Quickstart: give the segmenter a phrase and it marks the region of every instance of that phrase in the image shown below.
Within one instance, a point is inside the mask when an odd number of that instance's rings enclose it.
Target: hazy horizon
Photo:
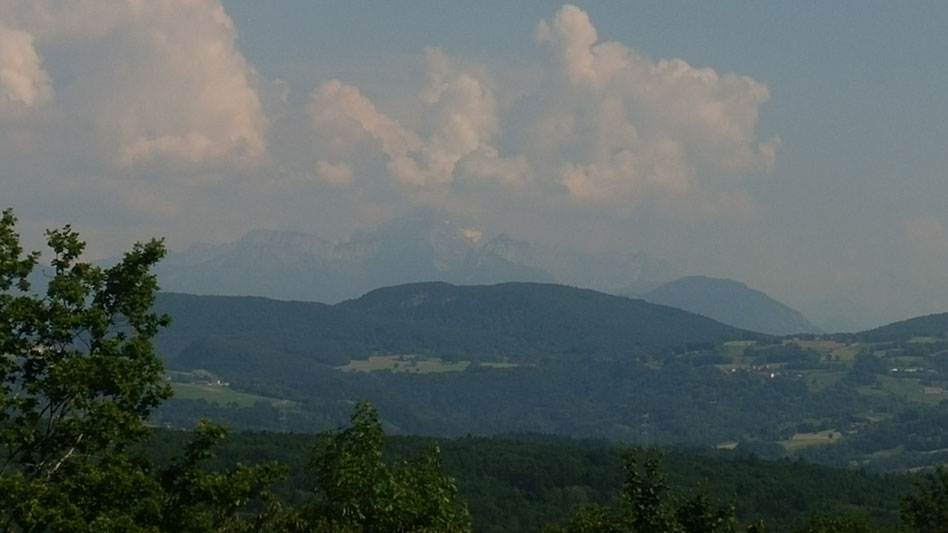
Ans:
[[[653,2],[635,6],[617,0],[573,5],[551,2],[433,2],[367,3],[150,0],[146,2],[0,0],[0,207],[15,209],[27,247],[40,248],[43,229],[71,223],[89,243],[89,258],[114,256],[138,240],[164,235],[171,250],[183,250],[195,242],[225,243],[259,228],[300,231],[338,240],[423,205],[475,218],[486,230],[574,250],[643,252],[675,264],[684,273],[736,279],[802,311],[822,300],[847,301],[873,309],[884,322],[948,310],[948,216],[942,204],[948,196],[948,34],[948,4],[866,2],[774,4]]]

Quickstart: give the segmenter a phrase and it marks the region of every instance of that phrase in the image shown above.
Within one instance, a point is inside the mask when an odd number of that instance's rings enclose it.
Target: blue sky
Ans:
[[[164,235],[174,250],[198,241],[227,242],[254,228],[293,229],[338,239],[418,205],[433,205],[474,217],[487,229],[570,248],[643,251],[677,264],[685,272],[738,279],[805,311],[828,299],[866,307],[884,321],[948,309],[948,209],[948,31],[948,4],[941,2],[597,2],[572,6],[549,2],[344,2],[217,0],[133,2],[0,0],[0,154],[6,167],[0,174],[0,199],[18,212],[24,237],[38,243],[42,228],[71,222],[90,240],[90,255],[107,257],[150,235]]]

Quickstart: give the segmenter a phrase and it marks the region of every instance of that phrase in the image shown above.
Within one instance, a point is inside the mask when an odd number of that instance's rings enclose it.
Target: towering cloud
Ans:
[[[536,28],[534,36],[538,42],[549,44],[556,53],[561,74],[574,85],[588,87],[595,90],[600,89],[618,74],[630,68],[629,50],[617,43],[607,43],[597,44],[598,36],[586,13],[574,5],[566,5],[558,11],[552,22],[541,21]]]
[[[381,151],[390,160],[398,159],[413,151],[420,149],[421,143],[417,136],[403,128],[397,121],[377,111],[373,103],[363,96],[356,87],[345,85],[336,79],[323,84],[312,93],[308,111],[311,117],[313,126],[318,135],[316,145],[322,155],[336,159],[352,159],[365,152]],[[317,171],[324,180],[337,185],[350,181],[351,176],[343,181],[339,179],[340,164],[334,164],[321,158],[317,164]],[[371,146],[359,148],[367,141]]]
[[[138,221],[141,229],[167,223],[183,242],[194,238],[192,227],[217,227],[218,236],[249,211],[258,218],[249,225],[300,225],[332,210],[355,220],[357,212],[396,212],[418,202],[465,210],[470,214],[520,214],[538,228],[551,228],[566,217],[594,213],[602,220],[621,220],[631,215],[701,218],[755,211],[755,200],[746,192],[745,179],[773,168],[778,141],[756,139],[759,107],[770,97],[767,86],[748,77],[693,67],[681,59],[654,61],[618,42],[602,42],[587,13],[569,4],[531,29],[539,52],[532,64],[495,61],[487,65],[431,47],[411,65],[423,75],[394,79],[419,81],[411,89],[381,90],[390,80],[363,88],[347,80],[318,78],[302,105],[296,100],[298,77],[282,84],[261,79],[237,48],[237,31],[218,0],[0,0],[0,147],[16,202],[34,202],[36,212],[82,212],[104,227],[115,220]]]
[[[482,68],[463,66],[436,48],[427,51],[428,84],[418,94],[415,132],[383,113],[354,87],[333,80],[315,90],[309,109],[317,135],[316,151],[322,154],[316,172],[327,181],[338,185],[383,176],[412,189],[443,189],[464,182],[466,192],[481,186],[529,190],[534,201],[547,206],[567,203],[621,213],[644,206],[683,207],[706,214],[752,211],[754,203],[739,184],[744,175],[773,170],[778,139],[759,142],[755,135],[759,108],[769,97],[767,86],[748,77],[696,68],[679,59],[653,61],[618,43],[601,43],[585,11],[567,4],[549,21],[541,21],[533,32],[537,42],[548,50],[549,63],[538,67],[547,77],[531,87],[497,86]]]
[[[40,58],[33,45],[33,36],[24,31],[7,27],[0,20],[0,118],[6,113],[12,113],[18,110],[38,105],[50,99],[53,92],[47,72],[43,69]]]
[[[406,184],[421,185],[429,182],[444,183],[452,181],[459,161],[466,156],[490,149],[491,138],[497,133],[496,107],[492,91],[474,75],[456,67],[440,49],[428,49],[427,56],[429,83],[420,96],[425,108],[425,124],[428,134],[420,150],[392,161],[390,169],[395,177]]]
[[[778,139],[756,142],[755,135],[759,107],[770,97],[766,86],[748,77],[731,74],[720,75],[710,68],[697,69],[680,59],[653,61],[618,43],[598,43],[598,35],[584,11],[567,4],[549,21],[540,22],[535,31],[535,39],[549,49],[554,75],[550,85],[553,95],[544,100],[550,104],[539,111],[540,118],[531,125],[528,135],[530,146],[537,147],[536,161],[555,162],[551,169],[575,200],[636,205],[649,198],[664,201],[688,200],[693,206],[706,208],[733,207],[734,197],[743,195],[727,181],[748,173],[772,170]]]
[[[4,74],[0,86],[5,104],[18,101],[27,104],[48,99],[54,86],[57,93],[57,109],[63,122],[83,125],[83,135],[94,134],[101,157],[115,165],[126,168],[153,162],[201,164],[249,160],[263,155],[266,149],[265,132],[267,122],[252,83],[255,75],[235,48],[235,28],[216,0],[170,0],[128,1],[84,0],[66,3],[47,0],[4,0],[0,5],[0,17],[13,23],[16,30],[0,28],[0,64]],[[40,60],[31,45],[31,34],[46,59],[48,74],[39,68]]]
[[[491,141],[499,132],[496,105],[492,91],[485,81],[458,66],[439,49],[427,50],[426,58],[428,82],[417,98],[422,113],[415,121],[421,125],[419,132],[411,131],[383,113],[356,88],[334,80],[322,84],[312,95],[308,110],[317,134],[316,149],[327,158],[317,162],[317,175],[332,183],[341,183],[330,170],[340,168],[331,160],[343,158],[369,160],[375,155],[383,155],[385,172],[398,183],[413,187],[445,185],[468,176],[502,176],[506,171]],[[366,165],[356,165],[366,172]]]

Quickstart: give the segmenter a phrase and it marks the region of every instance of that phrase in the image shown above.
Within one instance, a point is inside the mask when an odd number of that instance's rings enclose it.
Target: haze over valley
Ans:
[[[948,518],[948,264],[948,2],[663,2],[447,1],[349,2],[322,0],[0,0],[0,531],[400,531],[457,533],[634,531],[803,533],[944,531]]]

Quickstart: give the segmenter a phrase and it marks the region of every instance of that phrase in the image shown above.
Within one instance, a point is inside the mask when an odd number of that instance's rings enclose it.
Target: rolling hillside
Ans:
[[[948,313],[941,313],[912,318],[854,334],[856,338],[866,342],[891,341],[907,341],[917,337],[938,337],[943,338],[948,336]]]
[[[659,353],[694,344],[716,344],[726,340],[759,338],[753,334],[677,309],[583,289],[547,284],[513,283],[484,286],[458,286],[430,281],[375,290],[360,298],[333,305],[304,302],[288,302],[256,297],[201,296],[161,293],[156,308],[175,317],[172,326],[158,337],[157,348],[171,366],[202,367],[232,366],[239,360],[251,366],[279,364],[308,365],[313,363],[337,365],[378,353],[434,355],[450,360],[534,362],[541,358],[617,357],[643,351]]]
[[[833,464],[857,463],[887,470],[930,465],[948,456],[948,431],[944,431],[943,402],[948,392],[948,342],[944,334],[948,315],[927,316],[856,335],[829,335],[787,339],[741,330],[679,309],[572,287],[529,282],[467,287],[431,281],[383,288],[335,305],[280,301],[256,297],[219,297],[161,293],[155,307],[174,316],[174,325],[161,333],[155,345],[174,385],[191,393],[169,402],[156,414],[155,423],[186,428],[203,415],[240,427],[311,432],[341,424],[354,402],[365,398],[376,404],[394,432],[450,436],[526,432],[605,438],[635,443],[681,443],[700,446],[728,446],[770,457],[790,452]],[[201,382],[213,387],[217,379],[245,395],[201,394]]]

